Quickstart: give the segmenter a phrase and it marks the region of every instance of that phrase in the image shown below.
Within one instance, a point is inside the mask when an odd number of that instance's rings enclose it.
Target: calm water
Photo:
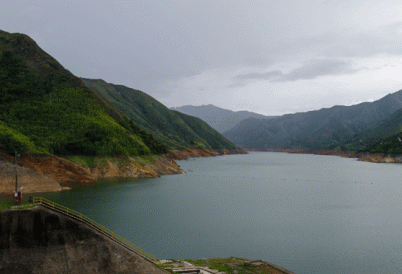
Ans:
[[[155,179],[103,179],[99,184],[66,192],[44,195],[50,199],[81,212],[159,258],[201,258],[233,256],[265,260],[284,267],[297,273],[402,273],[402,186],[401,179],[402,165],[365,163],[350,159],[331,156],[300,155],[277,153],[251,153],[247,155],[238,155],[209,158],[189,159],[178,163],[187,173],[183,175],[170,175]]]

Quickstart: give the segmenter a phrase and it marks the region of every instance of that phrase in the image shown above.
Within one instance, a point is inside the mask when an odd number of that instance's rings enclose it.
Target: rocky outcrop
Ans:
[[[402,155],[394,156],[387,155],[381,154],[362,154],[358,156],[358,161],[372,162],[375,163],[402,163]]]
[[[153,162],[147,162],[143,167],[154,172],[159,176],[163,175],[176,174],[184,174],[184,173],[180,167],[176,162],[175,160],[171,158],[166,155],[163,156],[159,156],[159,159]]]
[[[263,150],[259,149],[247,149],[250,151],[260,151],[281,152],[299,154],[303,154],[326,155],[330,155],[343,157],[350,158],[357,158],[358,161],[370,162],[375,163],[402,163],[402,155],[392,156],[379,153],[377,154],[363,153],[359,153],[348,151],[329,150],[307,149],[267,149]]]
[[[140,157],[126,157],[126,156],[111,158],[104,157],[99,159],[94,167],[90,168],[86,167],[63,158],[52,155],[40,154],[33,154],[21,157],[18,163],[18,174],[19,187],[24,186],[23,193],[48,192],[59,191],[63,189],[60,184],[78,183],[82,184],[93,183],[97,182],[97,177],[142,177],[153,178],[168,174],[180,174],[184,173],[176,162],[166,155],[151,155],[149,160],[144,160]],[[0,193],[8,194],[14,191],[15,176],[14,165],[10,163],[13,159],[11,155],[1,154],[3,161],[0,161]],[[63,188],[68,189],[68,186]]]
[[[194,157],[210,157],[222,155],[237,154],[243,154],[248,153],[243,150],[227,150],[213,151],[204,149],[194,148],[177,151],[172,151],[166,155],[150,155],[142,157],[129,157],[125,156],[117,157],[97,157],[94,166],[90,168],[82,164],[76,163],[64,158],[46,154],[33,154],[22,156],[18,163],[19,185],[24,187],[24,193],[45,192],[50,192],[63,190],[60,184],[78,183],[84,184],[97,182],[97,178],[102,177],[113,177],[154,178],[170,174],[183,174],[183,172],[175,160],[181,160]],[[12,187],[14,174],[13,165],[9,162],[13,161],[13,157],[2,153],[1,156],[9,161],[0,165],[0,193],[10,193],[15,189]]]
[[[120,168],[117,164],[109,160],[106,160],[106,165],[103,166],[99,164],[91,169],[91,173],[97,177],[147,177],[154,178],[159,176],[155,172],[146,169],[140,166],[138,163],[132,162],[128,165],[124,166]]]
[[[307,154],[322,155],[326,155],[339,156],[349,158],[356,158],[360,155],[358,154],[350,151],[330,150],[310,149],[276,149],[272,151],[279,152],[283,152],[297,154]]]
[[[177,160],[184,160],[189,158],[204,157],[210,157],[222,155],[237,154],[247,154],[247,152],[243,150],[239,149],[240,150],[229,150],[225,149],[217,151],[210,150],[197,148],[191,148],[193,149],[189,149],[174,151],[170,151],[168,155],[171,158]]]
[[[223,149],[221,150],[219,150],[218,153],[220,155],[227,155],[244,154],[248,154],[248,152],[242,149],[237,150],[233,150]]]
[[[249,148],[245,149],[248,151],[252,151],[273,152],[279,152],[295,154],[307,154],[322,155],[337,156],[349,158],[357,158],[361,155],[360,154],[350,151],[329,150],[311,149],[260,149]]]
[[[59,183],[55,180],[45,176],[41,174],[24,167],[16,166],[7,161],[3,158],[0,158],[0,194],[12,194],[15,190],[15,167],[17,168],[18,182],[18,188],[23,187],[23,193],[47,192],[51,192],[60,191],[63,190]]]
[[[24,167],[41,174],[54,180],[60,183],[69,183],[73,182],[88,183],[92,183],[96,182],[96,177],[88,170],[79,165],[68,160],[63,158],[48,154],[29,154],[21,157],[18,163],[19,166]],[[12,156],[4,156],[8,157],[8,161],[12,162],[13,158]]]
[[[158,177],[162,175],[175,174],[182,174],[183,172],[178,164],[174,160],[169,158],[165,155],[159,155],[153,157],[156,158],[151,161],[143,161],[138,158],[127,158],[126,164],[120,166],[115,162],[111,161],[110,159],[106,159],[104,163],[98,162],[95,167],[90,169],[91,173],[97,177],[129,177],[154,178]],[[138,162],[142,162],[141,166]]]
[[[4,210],[0,212],[0,273],[56,273],[60,274],[89,273],[167,273],[138,254],[120,245],[91,227],[79,221],[43,207],[38,206],[32,209],[16,210]]]

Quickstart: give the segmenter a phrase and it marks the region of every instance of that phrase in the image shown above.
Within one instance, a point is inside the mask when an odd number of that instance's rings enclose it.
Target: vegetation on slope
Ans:
[[[44,152],[62,155],[140,155],[167,152],[166,147],[159,142],[148,133],[142,130],[89,88],[79,79],[66,70],[55,60],[39,48],[34,41],[25,35],[19,34],[10,34],[0,30],[0,148],[10,153],[17,151],[21,153],[32,152]]]
[[[359,134],[357,134],[348,142],[342,145],[337,148],[338,149],[346,151],[364,152],[372,149],[372,147],[378,146],[383,140],[401,132],[402,132],[402,110],[398,110],[389,117],[384,119],[378,123],[364,131]]]
[[[120,85],[109,84],[102,80],[82,79],[86,85],[100,94],[126,115],[143,129],[151,133],[161,142],[167,145],[171,149],[184,149],[190,146],[217,150],[222,149],[237,149],[237,147],[230,142],[200,119],[170,110],[165,106],[150,96],[138,90],[136,90]]]
[[[367,147],[365,147],[359,150],[359,152],[380,153],[393,156],[398,155],[402,155],[402,132],[400,132],[390,137],[380,140],[373,144]]]
[[[263,149],[275,148],[322,149],[333,149],[342,145],[350,143],[356,136],[360,136],[369,128],[383,120],[390,117],[394,113],[402,108],[402,91],[387,95],[381,99],[371,103],[363,103],[352,106],[340,106],[302,113],[289,114],[269,119],[256,119],[250,118],[241,122],[231,130],[223,134],[230,140],[241,147]]]
[[[211,128],[207,123],[203,121],[199,118],[191,116],[175,111],[174,110],[174,114],[178,116],[182,120],[200,137],[208,144],[215,149],[236,149],[238,148],[225,138],[219,133]],[[191,144],[197,146],[195,147],[204,148],[198,143],[194,143],[190,141]]]

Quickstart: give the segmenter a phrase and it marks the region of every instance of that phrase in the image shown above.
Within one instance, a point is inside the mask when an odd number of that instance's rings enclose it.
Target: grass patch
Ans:
[[[273,271],[269,268],[269,269],[246,263],[245,262],[249,260],[233,257],[228,258],[218,258],[203,260],[205,259],[195,260],[185,260],[193,265],[198,266],[209,267],[210,269],[214,269],[229,274],[234,273],[234,270],[236,270],[238,274],[248,274],[252,273],[255,274],[259,274],[278,273]]]
[[[10,208],[17,209],[24,209],[36,207],[34,206],[36,205],[30,202],[26,202],[18,203],[11,201],[7,201],[5,202],[0,202],[0,211],[1,211],[5,209],[12,209]]]
[[[220,272],[224,272],[229,273],[227,274],[233,273],[234,269],[224,264],[226,263],[221,260],[226,260],[224,259],[208,259],[208,261],[204,260],[185,260],[188,262],[196,266],[206,266],[212,269],[215,269],[219,271]]]
[[[95,157],[93,156],[67,156],[67,159],[75,163],[79,164],[84,167],[92,169],[95,165]]]

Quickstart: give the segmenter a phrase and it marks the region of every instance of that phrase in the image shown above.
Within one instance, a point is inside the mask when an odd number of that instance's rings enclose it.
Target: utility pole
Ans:
[[[15,196],[16,194],[15,198],[17,199],[18,195],[17,197],[18,193],[18,183],[17,168],[17,164],[20,156],[15,150]]]

